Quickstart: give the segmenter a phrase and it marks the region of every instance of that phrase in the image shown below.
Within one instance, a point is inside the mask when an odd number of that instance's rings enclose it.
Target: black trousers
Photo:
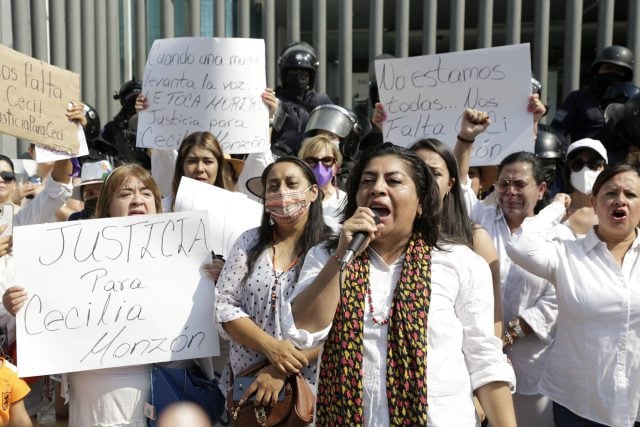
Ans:
[[[563,406],[553,402],[553,416],[556,427],[607,427],[606,425],[595,422],[579,416]],[[640,427],[640,422],[635,422],[634,427]]]

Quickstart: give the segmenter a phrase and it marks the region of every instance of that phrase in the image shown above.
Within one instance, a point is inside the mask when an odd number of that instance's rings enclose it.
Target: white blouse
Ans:
[[[491,236],[499,256],[502,301],[503,309],[503,320],[505,324],[517,317],[521,317],[530,326],[534,333],[517,340],[514,345],[507,347],[506,351],[516,373],[518,394],[535,395],[539,393],[538,384],[550,353],[549,348],[554,339],[557,311],[556,290],[550,282],[530,273],[514,263],[507,254],[506,245],[511,237],[511,232],[501,209],[496,205],[488,206],[479,202],[469,185],[463,187],[465,197],[472,220],[485,228]]]
[[[215,298],[216,303],[215,316],[221,337],[230,341],[229,361],[222,374],[220,387],[225,395],[230,383],[229,367],[236,374],[267,359],[264,355],[241,345],[226,333],[221,324],[241,318],[250,318],[257,326],[277,339],[284,339],[280,323],[281,307],[296,288],[299,266],[288,271],[274,273],[271,250],[267,249],[260,255],[250,276],[246,277],[248,273],[247,259],[249,250],[258,242],[258,228],[247,231],[240,235],[226,261],[216,285]],[[315,370],[315,362],[300,371],[310,384],[315,384]],[[272,305],[271,296],[274,282],[276,286],[275,306]],[[276,282],[276,274],[279,278]]]
[[[502,343],[493,333],[493,307],[491,275],[487,263],[466,247],[455,245],[432,251],[432,270],[431,297],[428,322],[427,380],[428,426],[479,426],[472,400],[473,390],[493,381],[515,382],[513,371],[501,351]],[[365,299],[363,365],[363,403],[365,426],[389,425],[386,393],[386,376],[387,326],[373,323],[367,298]],[[402,269],[402,257],[392,265],[388,265],[370,248],[370,282],[375,318],[380,319],[386,317],[392,303],[394,290]],[[283,329],[288,337],[302,348],[318,346],[325,340],[330,330],[330,326],[320,332],[312,333],[296,328],[290,304],[282,308]],[[320,245],[313,248],[307,255],[294,296],[311,285],[331,255]]]
[[[550,239],[552,227],[559,223],[565,213],[564,205],[555,202],[543,210],[539,215],[524,222],[519,232],[513,236],[507,249],[513,260],[528,270],[549,280],[556,285],[559,310],[556,340],[540,384],[541,393],[580,416],[603,424],[619,426],[632,426],[636,420],[640,403],[640,231],[636,230],[637,237],[624,257],[621,268],[616,262],[604,243],[597,236],[593,227],[585,237],[576,240]]]

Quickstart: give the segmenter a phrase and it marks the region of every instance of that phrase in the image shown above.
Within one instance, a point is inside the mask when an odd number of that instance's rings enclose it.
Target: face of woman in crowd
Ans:
[[[538,185],[533,174],[533,166],[528,162],[517,162],[503,166],[497,184],[497,190],[498,200],[500,207],[511,226],[519,226],[525,218],[534,215],[534,209],[537,203],[542,197],[546,189],[546,185],[544,182]]]
[[[309,211],[309,205],[317,199],[319,191],[317,185],[313,184],[309,181],[301,168],[296,164],[289,162],[280,162],[273,165],[267,176],[265,184],[265,210],[271,214],[273,220],[280,225],[285,225],[296,224],[307,219]]]
[[[591,202],[599,221],[598,230],[599,235],[607,240],[621,240],[635,233],[635,229],[640,223],[640,177],[635,173],[630,171],[618,174],[613,177],[602,185],[597,195],[591,197]]]
[[[331,149],[326,146],[320,146],[307,157],[303,159],[309,166],[313,170],[319,185],[321,188],[325,188],[330,185],[332,179],[337,173],[337,167],[336,159]]]
[[[139,178],[132,175],[114,195],[109,206],[109,217],[120,217],[124,216],[154,214],[157,213],[154,195],[152,190],[146,187]]]
[[[425,163],[430,169],[436,180],[438,186],[441,202],[452,187],[454,182],[450,176],[445,161],[440,155],[433,151],[424,149],[420,149],[416,153]]]
[[[598,175],[604,168],[606,163],[603,158],[594,151],[589,149],[579,149],[570,154],[566,162],[570,172],[570,181],[573,188],[578,191],[584,194],[590,194],[594,183]]]
[[[415,218],[421,213],[421,208],[412,174],[409,165],[399,157],[392,155],[387,155],[373,158],[364,169],[359,184],[356,200],[358,206],[368,207],[377,213],[384,227],[374,242],[383,242],[386,237],[402,237],[411,235]]]
[[[10,200],[12,194],[15,189],[15,174],[11,168],[10,164],[5,161],[0,161],[0,203],[4,203]]]
[[[206,148],[199,146],[193,146],[189,151],[185,157],[183,165],[184,176],[213,185],[216,180],[218,169],[218,163],[214,153]]]

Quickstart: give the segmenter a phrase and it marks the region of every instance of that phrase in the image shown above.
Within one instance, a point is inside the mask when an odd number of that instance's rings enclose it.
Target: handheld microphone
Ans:
[[[348,249],[346,250],[345,254],[340,263],[340,269],[341,271],[352,261],[355,256],[357,252],[366,240],[369,234],[363,231],[358,231],[360,232],[355,233],[352,240],[349,245]],[[373,211],[374,215],[374,220],[376,225],[380,223],[380,218],[377,212]]]

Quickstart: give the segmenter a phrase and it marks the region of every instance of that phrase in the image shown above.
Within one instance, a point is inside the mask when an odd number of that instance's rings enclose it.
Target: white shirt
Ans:
[[[502,301],[503,307],[503,320],[505,325],[516,317],[521,317],[531,328],[535,332],[517,340],[514,345],[507,347],[506,352],[514,367],[517,380],[517,394],[534,395],[539,393],[538,384],[549,355],[549,348],[554,339],[557,311],[556,290],[550,282],[532,274],[512,262],[506,251],[506,245],[511,237],[511,232],[501,209],[496,205],[487,206],[479,202],[469,185],[463,187],[466,203],[473,221],[483,226],[491,236],[499,256]]]
[[[623,259],[622,269],[616,262],[604,243],[597,237],[593,227],[585,237],[577,240],[549,239],[551,228],[561,220],[565,212],[564,206],[556,202],[544,209],[538,216],[524,222],[520,231],[514,235],[507,249],[514,261],[533,273],[545,277],[556,285],[559,310],[556,340],[540,384],[540,390],[554,401],[582,417],[604,424],[619,426],[634,426],[640,404],[640,237],[637,237]]]
[[[27,204],[16,213],[13,219],[13,226],[17,226],[56,222],[55,212],[64,205],[65,201],[71,196],[73,187],[70,183],[63,183],[56,181],[51,177],[45,180],[44,189]]]
[[[472,400],[473,390],[493,381],[514,382],[514,373],[501,351],[502,343],[493,333],[493,307],[491,275],[487,263],[465,246],[455,245],[432,251],[432,274],[430,307],[428,317],[427,382],[428,426],[479,426]],[[387,326],[375,324],[372,320],[368,302],[365,297],[363,340],[363,405],[365,426],[389,425],[386,392],[386,376]],[[402,258],[389,266],[370,248],[370,282],[375,319],[387,318],[391,306],[394,290],[402,269]],[[296,328],[290,305],[286,305],[282,312],[283,332],[298,345],[306,348],[320,345],[330,332],[330,326],[314,334]],[[310,286],[331,255],[320,245],[310,250],[306,258],[294,296]]]
[[[335,232],[339,232],[341,227],[340,222],[342,216],[342,212],[347,202],[347,194],[336,186],[334,195],[323,198],[322,202],[323,216],[326,224]]]

